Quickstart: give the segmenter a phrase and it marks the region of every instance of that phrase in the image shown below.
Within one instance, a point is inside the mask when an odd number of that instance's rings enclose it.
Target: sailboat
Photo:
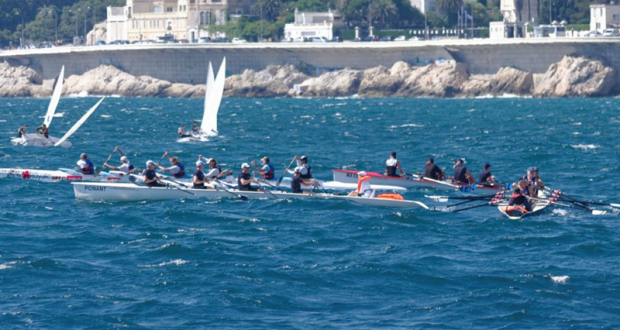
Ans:
[[[181,142],[190,140],[207,141],[209,137],[217,136],[218,134],[217,118],[223,95],[225,81],[226,59],[224,57],[218,71],[216,79],[214,76],[212,64],[213,63],[209,62],[205,94],[204,109],[203,116],[199,132],[186,132],[186,134],[191,136],[178,140]]]
[[[52,136],[46,137],[40,134],[36,133],[27,134],[24,136],[11,139],[11,143],[14,145],[37,146],[41,147],[58,146],[66,148],[71,147],[72,144],[65,140],[69,137],[81,126],[96,109],[100,105],[104,98],[103,98],[93,107],[60,139]],[[64,66],[63,66],[53,92],[51,101],[44,119],[44,123],[49,129],[61,96],[64,76]]]

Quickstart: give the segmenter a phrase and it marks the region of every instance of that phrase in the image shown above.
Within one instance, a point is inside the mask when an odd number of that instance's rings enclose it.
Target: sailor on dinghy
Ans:
[[[475,183],[475,179],[474,178],[469,171],[464,165],[464,160],[462,159],[457,159],[454,166],[454,171],[453,182],[456,183],[467,185],[473,184]]]
[[[193,135],[185,133],[185,126],[184,124],[180,126],[177,132],[177,135],[181,138],[187,137],[191,137]]]
[[[18,129],[18,133],[17,137],[20,137],[25,138],[27,134],[27,130],[29,126],[28,125],[24,125]]]
[[[440,180],[444,179],[444,172],[434,163],[434,159],[432,158],[428,158],[425,167],[425,172],[424,177],[429,178],[435,180]]]
[[[88,174],[90,175],[95,174],[95,168],[93,163],[89,160],[87,154],[83,152],[80,156],[80,160],[77,163],[79,170],[82,174]]]
[[[397,168],[402,176],[406,173],[402,170],[399,160],[396,159],[396,152],[392,152],[390,153],[390,157],[386,162],[386,175],[388,176],[395,177],[399,177],[401,176],[396,173]]]
[[[165,187],[165,184],[160,183],[158,180],[162,179],[164,177],[156,175],[155,168],[156,164],[151,160],[150,160],[146,162],[146,167],[147,167],[143,172],[142,174],[144,183],[149,187]]]
[[[37,133],[45,137],[45,138],[49,138],[49,129],[45,126],[47,125],[43,124],[41,126],[36,129],[36,133]]]
[[[528,183],[524,180],[520,180],[518,183],[517,188],[515,188],[509,200],[508,206],[506,208],[505,212],[520,211],[526,213],[532,211],[532,206],[529,200],[529,196]]]
[[[483,168],[479,173],[478,176],[478,182],[476,183],[486,186],[493,186],[494,184],[494,176],[491,174],[490,169],[491,165],[488,163],[486,163]]]
[[[167,172],[171,172],[173,177],[178,178],[183,178],[185,174],[185,168],[183,164],[179,161],[178,157],[174,156],[176,157],[168,157],[168,160],[171,162],[172,166],[167,168],[162,166],[158,164],[156,164],[157,167],[162,170]],[[168,156],[168,152],[166,151],[164,155],[164,156]]]
[[[370,185],[370,181],[371,177],[367,175],[366,171],[361,171],[357,173],[358,177],[358,186],[356,190],[348,194],[348,196],[354,196],[370,198],[373,196],[374,192]]]
[[[274,167],[270,164],[270,158],[266,156],[261,159],[262,167],[258,167],[254,161],[250,163],[257,168],[257,172],[261,174],[263,176],[263,180],[273,180],[275,176],[275,171]]]
[[[194,135],[200,135],[201,130],[200,129],[200,125],[199,127],[196,121],[193,121],[192,128],[191,128],[193,136]]]

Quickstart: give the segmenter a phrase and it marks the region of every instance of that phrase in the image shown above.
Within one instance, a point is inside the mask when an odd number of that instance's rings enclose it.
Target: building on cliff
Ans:
[[[608,28],[620,28],[620,5],[614,4],[613,0],[610,4],[590,4],[590,31],[601,31]]]
[[[107,41],[120,40],[136,41],[147,40],[157,40],[162,38],[183,39],[194,40],[200,37],[200,26],[226,24],[227,15],[233,17],[250,13],[256,0],[128,0],[125,7],[108,7],[107,32]]]

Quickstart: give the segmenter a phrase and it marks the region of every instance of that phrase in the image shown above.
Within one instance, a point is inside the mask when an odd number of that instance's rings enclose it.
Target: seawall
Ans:
[[[335,43],[265,43],[231,44],[199,44],[195,45],[173,44],[103,46],[77,47],[62,47],[47,49],[0,51],[0,61],[5,60],[21,63],[34,69],[45,79],[54,79],[64,64],[67,76],[74,74],[80,75],[103,64],[111,64],[134,76],[148,76],[176,83],[198,84],[204,82],[209,60],[217,67],[223,57],[227,57],[227,75],[238,74],[247,69],[261,70],[272,64],[278,65],[291,64],[297,67],[308,66],[327,70],[344,68],[365,69],[382,65],[388,67],[399,61],[405,61],[418,67],[435,61],[450,60],[467,64],[469,74],[493,74],[503,67],[512,67],[532,73],[544,73],[551,64],[558,62],[566,55],[594,56],[601,57],[613,68],[620,70],[620,38],[603,39],[599,38],[580,38],[542,39],[475,40],[450,40],[359,43],[355,42]]]

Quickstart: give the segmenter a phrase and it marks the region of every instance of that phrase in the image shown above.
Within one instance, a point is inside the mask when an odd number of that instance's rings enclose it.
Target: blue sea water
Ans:
[[[459,213],[373,208],[332,201],[215,200],[185,200],[160,202],[114,203],[76,201],[70,183],[47,184],[16,179],[0,179],[0,328],[66,329],[73,328],[192,329],[568,329],[620,329],[620,219],[617,214],[595,216],[576,210],[556,208],[520,221],[507,220],[490,206]],[[51,169],[73,166],[83,151],[99,166],[117,145],[140,167],[147,159],[159,160],[165,150],[180,157],[191,168],[198,154],[214,158],[237,173],[241,163],[267,155],[280,173],[294,155],[308,155],[315,177],[330,180],[332,167],[382,171],[389,152],[396,151],[406,172],[419,172],[430,155],[440,167],[449,169],[455,157],[463,157],[474,175],[488,161],[498,179],[512,183],[530,166],[538,166],[546,184],[581,199],[619,202],[620,99],[467,99],[445,100],[411,99],[224,99],[220,113],[218,138],[202,143],[177,143],[175,134],[178,125],[201,119],[202,100],[109,98],[71,139],[73,148],[14,147],[8,142],[21,124],[39,125],[49,102],[44,99],[0,99],[0,168],[14,167]],[[97,99],[62,99],[50,131],[60,137]],[[423,196],[435,191],[410,191],[405,197],[436,205]],[[110,163],[120,163],[116,155]]]

